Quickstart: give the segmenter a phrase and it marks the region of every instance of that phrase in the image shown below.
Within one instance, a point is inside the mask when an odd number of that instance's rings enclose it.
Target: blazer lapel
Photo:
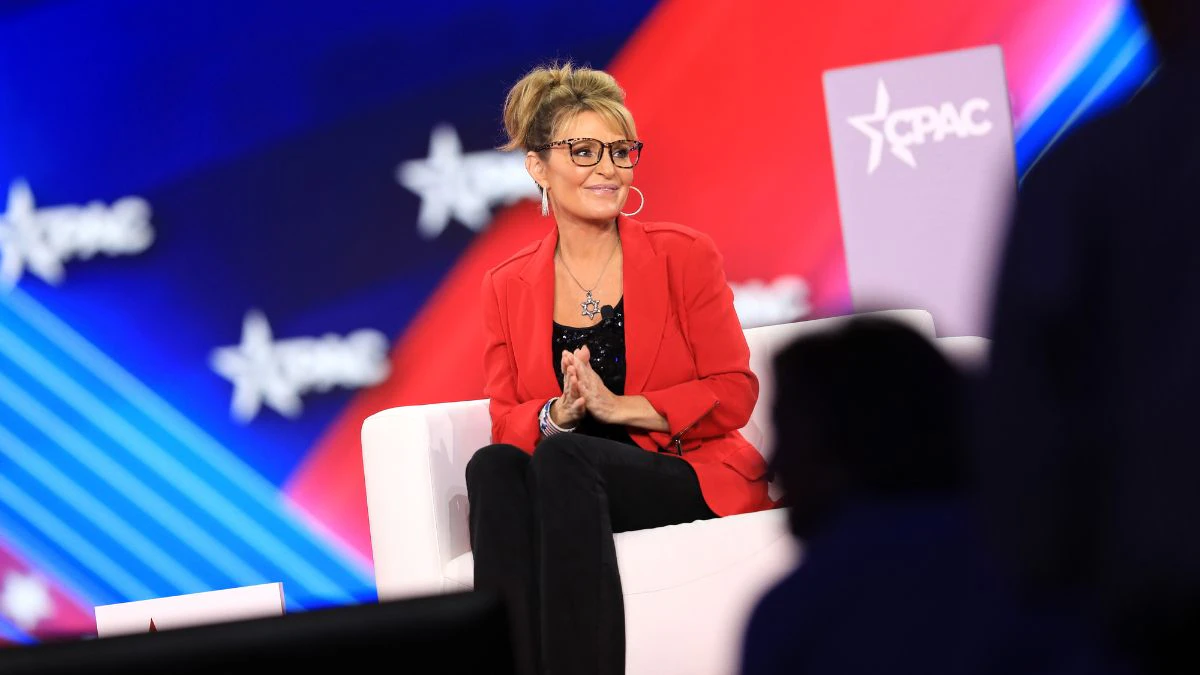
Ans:
[[[656,358],[670,307],[666,259],[656,255],[641,223],[630,218],[618,218],[623,254],[623,291],[626,322],[626,394],[635,394],[643,391]]]
[[[524,267],[519,277],[510,280],[510,313],[513,323],[510,330],[514,340],[513,349],[518,365],[518,372],[529,374],[522,378],[529,389],[528,396],[538,396],[561,392],[561,386],[556,380],[551,354],[554,292],[554,273],[553,256],[557,243],[557,228],[551,228],[551,232],[546,236]]]

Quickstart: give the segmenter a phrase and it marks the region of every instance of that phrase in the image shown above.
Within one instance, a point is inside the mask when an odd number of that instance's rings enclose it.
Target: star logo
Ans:
[[[34,196],[26,181],[17,180],[10,185],[6,212],[0,216],[0,282],[10,288],[16,285],[26,267],[36,276],[51,284],[60,284],[64,273],[62,261],[50,246],[44,229],[38,223]]]
[[[40,623],[54,616],[54,603],[44,582],[34,575],[10,571],[5,576],[3,590],[0,594],[0,611],[22,630],[28,632],[33,631]]]
[[[150,246],[155,235],[149,221],[151,211],[145,200],[137,197],[125,197],[108,206],[96,201],[84,206],[69,205],[38,209],[31,189],[24,180],[16,180],[10,185],[6,210],[0,217],[0,287],[13,288],[26,270],[51,285],[61,284],[64,277],[64,262],[74,258],[89,258],[99,253],[110,255],[126,255],[140,253]]]
[[[213,353],[210,364],[216,372],[234,384],[231,412],[235,418],[244,422],[253,419],[264,404],[285,417],[296,418],[303,408],[298,393],[285,374],[282,361],[277,357],[271,328],[264,314],[257,310],[250,310],[244,318],[240,345],[220,348]]]
[[[405,161],[396,169],[396,181],[421,197],[421,204],[417,220],[418,231],[426,240],[439,236],[454,218],[474,232],[480,231],[491,218],[491,209],[498,205],[509,204],[524,198],[536,198],[540,196],[535,184],[524,168],[523,153],[515,152],[484,151],[464,153],[457,131],[449,125],[440,125],[432,131],[427,159]]]
[[[871,143],[868,155],[868,174],[872,174],[881,165],[883,145],[885,138],[883,131],[878,129],[873,125],[886,123],[889,117],[890,95],[883,80],[879,79],[877,85],[875,108],[872,113],[849,117],[848,121],[851,125],[869,138]],[[891,148],[893,155],[913,168],[917,167],[915,158],[907,147],[892,143]]]
[[[301,394],[311,391],[327,391],[336,386],[355,388],[376,384],[386,379],[391,367],[387,358],[388,340],[381,332],[371,329],[361,329],[343,337],[328,333],[320,338],[302,337],[274,341],[269,321],[261,311],[252,308],[244,318],[240,345],[215,348],[210,358],[211,369],[234,384],[231,413],[235,420],[246,423],[253,419],[264,405],[287,418],[297,418],[302,412]]]

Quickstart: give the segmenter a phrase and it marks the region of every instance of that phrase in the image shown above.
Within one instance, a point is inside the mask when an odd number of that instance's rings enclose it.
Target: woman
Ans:
[[[709,237],[677,224],[643,224],[622,214],[642,147],[619,86],[608,73],[567,64],[532,70],[510,90],[503,111],[510,149],[525,148],[527,169],[542,191],[542,215],[554,215],[549,234],[484,275],[483,294],[486,339],[485,366],[494,444],[480,450],[466,468],[476,588],[502,591],[513,610],[518,658],[525,672],[578,673],[624,673],[623,601],[612,535],[617,532],[657,527],[769,508],[763,458],[737,431],[747,422],[756,402],[758,383],[748,366],[748,350],[716,250]]]

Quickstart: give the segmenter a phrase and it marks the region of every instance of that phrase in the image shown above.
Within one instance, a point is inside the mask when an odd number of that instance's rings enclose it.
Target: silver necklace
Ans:
[[[586,294],[585,300],[581,303],[581,315],[593,320],[596,314],[600,313],[600,305],[597,300],[593,297],[593,291],[599,284],[603,276],[612,260],[619,245],[620,241],[618,236],[617,240],[614,244],[613,248],[596,281],[590,289],[584,287],[570,270],[560,250],[556,252],[559,258],[568,274],[575,282]]]

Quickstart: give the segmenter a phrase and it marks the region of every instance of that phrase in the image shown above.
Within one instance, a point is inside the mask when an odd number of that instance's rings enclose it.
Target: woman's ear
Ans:
[[[546,165],[538,153],[529,150],[525,157],[525,166],[527,171],[539,186],[543,187],[547,186],[546,173]]]

